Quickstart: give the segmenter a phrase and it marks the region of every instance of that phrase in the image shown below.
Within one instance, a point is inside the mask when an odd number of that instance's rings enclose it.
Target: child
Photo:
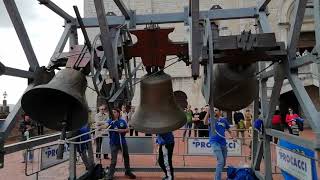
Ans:
[[[291,121],[291,127],[290,127],[292,131],[292,134],[298,136],[299,136],[299,133],[300,131],[295,119]]]

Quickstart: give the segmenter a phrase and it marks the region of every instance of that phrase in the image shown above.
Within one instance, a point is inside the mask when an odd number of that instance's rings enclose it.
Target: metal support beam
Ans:
[[[267,102],[267,79],[261,79],[259,82],[260,86],[259,84],[260,89],[259,89],[261,100],[260,98],[261,104],[261,111],[262,111],[261,113],[263,118],[266,118],[267,116],[268,109]],[[265,62],[260,62],[259,64],[260,68],[258,69],[262,69],[266,67],[265,64]]]
[[[252,133],[252,138],[251,147],[252,145],[251,154],[251,159],[255,160],[254,159],[256,158],[258,146],[258,136],[259,136],[257,131],[255,130],[253,130]],[[259,88],[259,84],[257,84],[257,89],[258,89],[255,101],[254,102],[254,116],[252,121],[251,124],[253,124],[253,121],[259,118]],[[254,161],[251,161],[251,167],[255,166],[254,165]],[[256,65],[256,69],[259,69],[259,66],[257,62]]]
[[[258,3],[258,10],[261,11],[265,11],[267,7],[267,6],[271,0],[260,0]]]
[[[92,48],[92,47],[89,37],[85,28],[83,24],[83,22],[79,11],[77,6],[73,6],[73,8],[75,12],[77,19],[77,21],[80,26],[80,28],[83,34],[85,42],[85,44],[88,48],[90,53]]]
[[[288,37],[288,49],[287,47],[289,61],[295,58],[296,54],[297,43],[299,40],[301,28],[303,21],[304,16],[307,2],[307,0],[296,0],[295,2],[295,6],[293,11],[293,15],[294,15],[290,23],[290,29]]]
[[[225,20],[238,19],[255,18],[259,16],[258,12],[257,12],[256,8],[250,7],[252,8],[225,9],[220,9],[208,11],[200,11],[199,15],[199,19],[202,20],[208,18],[211,20]],[[186,16],[185,12],[179,12],[175,13],[155,14],[136,15],[135,18],[136,25],[144,25],[152,22],[156,24],[175,23],[183,23],[188,21],[188,16]],[[125,24],[126,20],[124,16],[106,16],[109,26],[112,26],[121,24]],[[99,27],[99,24],[97,18],[92,17],[90,18],[83,18],[83,20],[85,27]]]
[[[4,75],[19,77],[24,78],[29,78],[27,79],[31,78],[30,79],[34,77],[34,73],[29,71],[26,71],[22,70],[9,67],[5,67],[5,70]]]
[[[279,64],[274,66],[274,67],[276,71],[271,97],[269,106],[267,116],[264,120],[264,127],[267,128],[271,128],[271,121],[276,108],[276,106],[279,102],[280,93],[284,79],[284,77],[283,64]],[[265,179],[273,180],[272,179],[272,167],[271,152],[270,143],[272,139],[272,137],[266,134],[264,134],[264,159],[265,175]]]
[[[77,159],[76,154],[76,149],[75,144],[72,144],[72,142],[69,146],[69,151],[70,155],[69,160],[69,176],[68,180],[76,180],[77,176],[76,169],[77,171],[76,164]]]
[[[299,145],[309,149],[315,149],[316,147],[314,142],[310,140],[308,140],[304,138],[290,134],[286,132],[279,131],[274,129],[265,129],[266,134],[284,140],[291,142],[291,143]]]
[[[201,49],[202,45],[201,36],[199,25],[199,0],[189,0],[190,14],[189,24],[191,36],[190,37],[189,48],[189,56],[191,59],[192,63],[191,67],[192,71],[192,75],[195,80],[199,75],[200,65],[200,57]]]
[[[55,61],[58,56],[62,53],[64,49],[68,39],[71,32],[71,30],[72,24],[70,23],[66,23],[64,29],[64,30],[57,45],[53,54],[51,58],[50,59],[51,61]]]
[[[109,101],[110,103],[114,103],[119,96],[126,87],[129,82],[127,81],[132,80],[132,78],[128,78],[126,79],[122,82],[122,83],[120,87],[113,95],[110,99]],[[138,66],[137,65],[135,69],[132,69],[134,70],[130,73],[134,76],[139,69],[142,65],[142,64],[141,62]]]
[[[31,71],[35,72],[35,69],[39,67],[39,64],[37,60],[36,56],[34,52],[28,35],[24,25],[17,7],[14,0],[3,0],[4,3],[11,20],[19,39],[25,53],[30,66]]]
[[[104,55],[107,59],[107,64],[109,72],[111,77],[115,83],[116,87],[116,90],[119,86],[119,79],[117,65],[116,61],[118,61],[114,59],[114,54],[112,45],[111,36],[109,31],[109,27],[107,19],[105,15],[105,10],[103,2],[103,0],[94,0],[95,8],[96,10],[99,23],[101,35],[101,42],[103,47],[104,53]]]
[[[94,158],[93,147],[92,142],[88,142],[88,151],[87,149],[88,153],[88,161],[90,165],[94,166],[95,162],[94,163]]]
[[[295,58],[297,59],[291,61],[290,66],[291,69],[299,68],[305,66],[319,61],[317,56],[310,54],[300,57]],[[267,79],[273,76],[274,76],[274,69],[267,71],[261,73],[260,78],[263,79]]]
[[[319,56],[320,50],[320,1],[318,0],[313,0],[313,4],[314,16],[315,32],[315,34],[316,44],[315,49]]]
[[[272,180],[272,168],[271,151],[271,144],[272,137],[266,134],[264,134],[264,139],[263,152],[265,172],[264,175],[265,175],[265,179]],[[271,119],[267,118],[266,119],[265,123],[266,121],[267,123],[271,122]],[[270,115],[271,111],[269,108],[269,113]]]
[[[320,58],[320,1],[318,0],[314,0],[313,3],[314,15],[315,33],[316,45],[314,49],[313,49],[316,53],[318,58],[319,56]],[[317,63],[318,75],[319,89],[318,87],[319,94],[319,98],[320,96],[320,63]]]
[[[311,64],[315,62],[319,61],[317,56],[315,56],[311,54],[307,54],[307,55],[301,57],[297,57],[295,60],[291,60],[290,63],[290,68],[293,69],[301,67],[307,65]]]
[[[69,47],[70,51],[71,51],[74,45],[78,45],[79,44],[78,39],[77,27],[73,25],[71,28],[71,31],[69,37]]]
[[[56,4],[49,0],[38,0],[41,5],[45,5],[46,6],[61,17],[65,19],[69,23],[74,21],[76,19],[74,18],[63,10],[58,6]]]
[[[259,25],[262,27],[260,27],[263,33],[271,33],[273,32],[270,25],[267,17],[266,12],[262,11],[264,12],[259,12],[259,19],[258,17]]]
[[[261,79],[261,86],[260,84],[261,92],[261,99],[264,121],[264,126],[267,128],[271,126],[271,115],[274,111],[279,98],[282,85],[284,77],[281,65],[278,65],[273,68],[276,69],[277,74],[275,76],[275,84],[272,93],[270,103],[268,108],[267,105],[267,79]],[[258,152],[256,155],[254,165],[254,170],[260,167],[261,160],[263,154],[264,160],[264,179],[271,180],[272,178],[272,171],[271,150],[270,145],[271,137],[264,133],[263,136],[263,142],[258,148]],[[259,15],[259,29],[264,33],[271,32],[271,27],[267,19],[266,13],[263,10]],[[268,2],[264,1],[261,6],[259,4],[259,11],[262,6],[264,10]],[[266,65],[264,62],[261,62],[261,66],[260,69],[264,69]],[[263,153],[261,152],[263,147]]]
[[[256,176],[259,180],[264,180],[264,177],[260,171],[254,171],[254,172]]]
[[[283,64],[277,64],[273,66],[276,71],[276,73],[274,77],[274,83],[270,100],[269,108],[268,109],[268,113],[264,123],[265,128],[271,128],[271,120],[273,116],[277,106],[279,102],[280,94],[283,83],[285,77],[284,73]]]
[[[296,73],[290,73],[290,71],[287,77],[292,87],[294,93],[303,111],[306,118],[310,124],[314,132],[319,132],[320,125],[319,124],[319,116],[320,118],[318,111],[317,111],[315,106],[307,92],[303,84]]]
[[[274,70],[272,69],[273,70],[266,71],[262,73],[261,72],[260,78],[264,80],[266,80],[271,77],[274,76]]]
[[[121,12],[124,16],[126,20],[132,19],[131,18],[131,14],[133,13],[130,13],[130,12],[127,8],[125,4],[124,4],[122,0],[114,0],[115,4],[117,5]]]
[[[263,148],[264,150],[263,146],[263,142],[262,141],[258,141],[257,150],[255,158],[253,159],[254,161],[254,167],[253,165],[254,170],[260,170],[260,166],[263,155]]]

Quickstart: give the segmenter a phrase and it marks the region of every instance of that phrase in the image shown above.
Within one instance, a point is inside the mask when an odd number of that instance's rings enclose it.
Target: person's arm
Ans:
[[[207,111],[205,116],[204,119],[204,125],[208,125],[209,123],[209,117],[210,113]]]
[[[125,133],[129,132],[129,128],[128,127],[125,129],[118,129],[118,132],[121,133]]]
[[[120,133],[125,133],[129,132],[129,128],[125,120],[123,120],[124,122],[124,127],[121,129],[119,128],[116,130]]]
[[[226,129],[231,137],[231,139],[235,139],[235,135],[234,137],[233,133],[230,128],[231,128],[228,122],[225,120],[225,123],[224,121],[226,128]]]
[[[107,121],[102,121],[98,123],[99,125],[97,127],[98,130],[105,129],[106,129],[110,126],[111,120],[105,120]]]

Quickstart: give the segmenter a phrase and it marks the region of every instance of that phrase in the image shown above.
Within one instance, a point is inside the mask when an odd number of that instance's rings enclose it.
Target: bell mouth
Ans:
[[[21,100],[21,105],[26,114],[28,114],[32,119],[41,123],[47,128],[60,131],[62,128],[62,122],[67,122],[67,131],[79,129],[87,122],[88,118],[88,111],[87,106],[76,97],[74,97],[71,95],[58,89],[51,88],[44,85],[40,85],[26,92],[23,96]]]

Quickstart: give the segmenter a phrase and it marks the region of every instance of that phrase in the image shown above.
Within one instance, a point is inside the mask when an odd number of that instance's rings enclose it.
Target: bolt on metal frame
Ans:
[[[272,179],[271,165],[270,142],[273,137],[277,137],[308,148],[318,151],[320,148],[320,136],[318,119],[320,119],[320,114],[316,109],[297,74],[298,68],[304,65],[316,62],[320,52],[320,5],[318,0],[314,1],[314,11],[316,42],[313,53],[307,56],[296,58],[295,56],[297,44],[299,38],[305,10],[307,4],[307,0],[295,0],[294,17],[292,19],[287,46],[287,58],[284,59],[271,70],[261,74],[259,83],[260,97],[262,108],[262,114],[265,126],[265,132],[259,142],[257,132],[254,131],[252,151],[252,167],[256,174],[261,179]],[[116,83],[114,97],[112,101],[124,90],[123,86],[134,79],[130,76],[119,89],[118,77],[116,68],[117,60],[113,54],[114,52],[110,37],[109,28],[115,25],[120,25],[129,23],[130,27],[146,24],[151,22],[159,24],[180,23],[184,23],[191,28],[189,44],[192,48],[189,53],[192,61],[192,75],[195,77],[199,75],[199,58],[201,58],[200,50],[205,46],[200,39],[198,32],[202,32],[199,28],[199,21],[207,20],[205,21],[236,19],[251,18],[255,18],[258,22],[260,32],[264,33],[268,33],[272,32],[268,20],[266,11],[268,4],[272,0],[261,0],[257,3],[257,7],[230,9],[222,9],[206,11],[199,11],[199,0],[189,0],[189,9],[186,7],[184,12],[160,14],[156,14],[136,15],[134,11],[129,10],[121,0],[114,0],[114,1],[124,16],[104,16],[103,0],[94,0],[98,18],[83,18],[83,23],[85,28],[96,27],[100,27],[102,44],[105,50],[104,55],[107,59],[108,67],[111,77],[114,77]],[[316,142],[306,140],[296,136],[289,135],[279,131],[271,129],[271,119],[279,98],[282,85],[285,78],[288,79],[303,111],[310,123],[312,129],[316,135]],[[30,66],[30,71],[25,71],[13,68],[5,67],[5,75],[27,78],[35,77],[33,73],[39,66],[39,65],[27,33],[17,8],[15,4],[14,0],[3,0],[3,1],[13,24]],[[41,4],[46,6],[60,16],[65,19],[65,29],[58,43],[50,61],[49,65],[53,63],[62,52],[68,39],[71,45],[78,45],[76,29],[80,27],[76,19],[64,11],[50,0],[38,0]],[[0,125],[0,168],[2,168],[5,153],[4,148],[4,140],[8,135],[21,112],[20,99],[12,111],[5,120]],[[39,140],[16,146],[10,146],[10,150],[7,153],[15,152],[26,147],[33,147],[40,144],[48,142],[48,139],[39,138]],[[70,160],[70,179],[76,179],[75,164],[75,148],[70,147],[74,151]],[[274,84],[269,104],[267,101],[267,88],[266,83],[268,78],[274,76]],[[258,106],[258,97],[254,104],[255,119],[257,118]],[[260,70],[266,67],[265,62],[258,62],[257,66]],[[263,173],[259,171],[263,156],[265,169]],[[213,64],[214,59],[209,46],[209,59]],[[212,99],[213,92],[209,91],[210,99]],[[26,90],[32,88],[34,84],[30,84]],[[214,102],[207,100],[213,108]],[[216,36],[214,30],[210,36]],[[208,34],[205,29],[204,34]],[[320,65],[318,67],[320,73]]]

